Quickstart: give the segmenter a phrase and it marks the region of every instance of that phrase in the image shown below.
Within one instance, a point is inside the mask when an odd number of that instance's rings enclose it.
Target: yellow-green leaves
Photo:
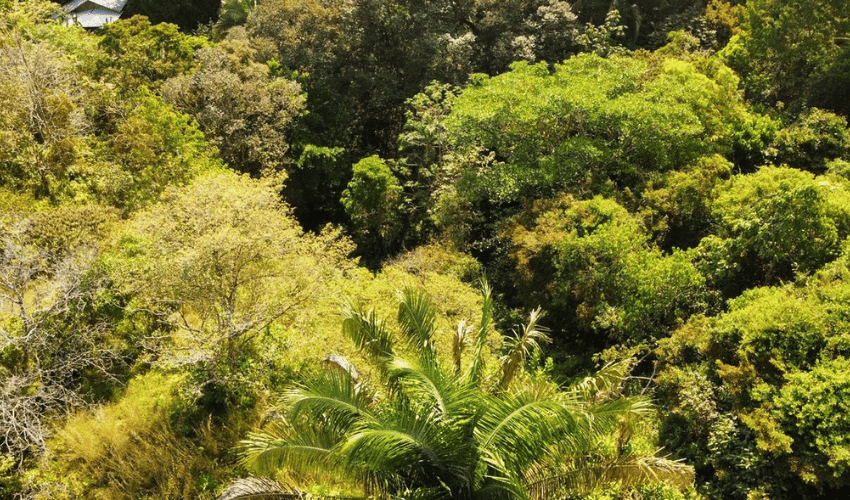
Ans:
[[[663,335],[682,317],[702,308],[705,300],[704,279],[690,261],[689,253],[678,251],[666,255],[648,243],[648,237],[638,219],[614,201],[598,197],[584,202],[566,196],[546,203],[540,202],[531,210],[514,218],[503,235],[515,266],[512,278],[526,305],[530,302],[545,304],[552,314],[553,322],[579,338],[594,337],[597,346],[614,341],[636,342]]]
[[[847,183],[839,176],[816,176],[803,171],[782,167],[764,167],[750,176],[735,176],[720,186],[712,210],[717,222],[717,236],[724,239],[727,250],[712,249],[711,241],[703,241],[705,261],[714,271],[708,272],[723,280],[734,279],[733,288],[740,289],[759,284],[774,284],[778,279],[790,280],[797,271],[810,274],[838,256],[841,242],[850,232],[850,194]],[[716,267],[720,259],[734,266],[725,272]]]
[[[144,90],[108,111],[122,116],[109,126],[114,130],[105,139],[106,144],[93,139],[87,165],[82,168],[74,186],[80,197],[90,196],[130,212],[144,207],[155,202],[167,187],[185,185],[201,173],[223,168],[215,149],[206,142],[196,123],[188,116],[176,111],[148,91]]]
[[[176,25],[165,23],[151,25],[147,18],[142,16],[135,16],[129,19],[123,19],[107,24],[103,28],[103,37],[99,44],[104,54],[97,63],[96,76],[118,84],[123,93],[134,93],[144,87],[157,90],[165,79],[185,73],[192,68],[194,51],[209,44],[205,39],[181,34]]]
[[[310,254],[300,229],[278,198],[274,183],[256,181],[232,174],[218,173],[201,177],[188,187],[168,190],[163,202],[136,216],[128,228],[134,244],[131,252],[125,256],[127,265],[120,277],[126,290],[136,293],[141,305],[169,313],[183,335],[182,343],[192,352],[216,365],[222,363],[232,367],[253,336],[308,297],[314,285],[315,257]]]
[[[591,55],[581,55],[555,66],[552,74],[546,65],[513,64],[511,72],[484,80],[467,88],[456,100],[446,123],[455,148],[495,153],[498,163],[477,172],[467,172],[470,195],[503,203],[539,197],[560,189],[575,191],[589,188],[598,191],[604,183],[612,181],[621,187],[637,188],[653,172],[680,168],[702,156],[714,153],[731,154],[737,122],[749,116],[724,68],[700,68],[692,63],[671,58],[650,64],[636,58],[616,57],[605,59]]]
[[[340,200],[352,222],[355,232],[355,238],[362,251],[374,254],[386,252],[390,248],[401,228],[399,218],[401,187],[386,162],[377,156],[372,156],[362,160],[353,166],[353,177]]]
[[[815,489],[846,486],[848,464],[847,437],[850,432],[847,403],[849,386],[847,354],[850,350],[846,309],[850,290],[845,280],[847,265],[842,258],[803,285],[754,289],[729,302],[729,310],[715,318],[693,318],[664,342],[659,354],[662,364],[659,393],[669,410],[663,424],[664,440],[699,467],[712,467],[711,482],[721,496],[729,496],[734,491],[764,490],[773,497],[787,495],[789,491],[802,496],[816,496]]]
[[[291,161],[286,155],[289,149],[289,134],[295,119],[304,112],[306,98],[297,82],[269,76],[267,66],[256,61],[258,55],[247,39],[228,39],[215,48],[205,48],[197,51],[195,59],[197,71],[191,74],[181,73],[167,80],[162,89],[163,99],[194,118],[210,143],[218,148],[223,159],[235,170],[256,175],[264,171],[279,171]]]

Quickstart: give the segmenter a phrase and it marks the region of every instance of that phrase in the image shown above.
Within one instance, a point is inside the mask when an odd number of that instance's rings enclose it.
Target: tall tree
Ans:
[[[795,112],[804,104],[809,93],[818,91],[812,87],[827,72],[838,57],[850,34],[850,4],[843,0],[821,0],[809,2],[798,2],[790,0],[754,0],[747,3],[744,32],[732,40],[722,54],[733,68],[742,75],[747,97],[761,103],[774,104],[782,102],[793,106]],[[840,99],[836,104],[840,106],[845,99]]]
[[[96,266],[98,235],[115,214],[93,207],[83,209],[61,210],[24,217],[6,213],[0,225],[0,452],[10,454],[17,463],[42,453],[52,432],[50,419],[65,415],[74,408],[84,407],[94,399],[88,392],[97,378],[110,379],[114,377],[115,367],[123,364],[125,353],[120,340],[110,335],[110,321],[96,310],[110,299],[107,276]],[[83,220],[70,221],[75,217]]]
[[[133,93],[143,86],[156,91],[164,80],[188,72],[193,66],[193,60],[195,51],[208,45],[208,40],[198,37],[188,36],[179,32],[176,25],[167,23],[153,24],[145,16],[134,16],[127,19],[120,19],[103,27],[99,45],[103,52],[97,63],[95,76],[117,84],[122,92]]]
[[[354,234],[361,252],[373,258],[384,255],[393,250],[396,243],[396,239],[402,227],[399,215],[401,186],[385,161],[379,157],[373,156],[364,159],[354,165],[352,179],[342,196],[341,201],[351,221]]]
[[[38,196],[55,196],[58,184],[62,182],[71,166],[77,159],[79,152],[77,126],[81,116],[75,102],[82,89],[74,83],[77,77],[75,65],[52,44],[43,40],[29,40],[24,36],[31,26],[15,26],[15,14],[35,14],[17,5],[15,11],[0,15],[0,22],[8,22],[12,29],[0,28],[0,65],[5,69],[0,76],[0,176],[0,183],[17,188],[29,188]]]
[[[270,66],[257,61],[257,52],[245,38],[236,37],[233,33],[231,37],[221,42],[217,47],[198,50],[195,56],[196,71],[191,74],[181,74],[166,81],[162,88],[163,99],[196,120],[209,141],[219,149],[222,158],[235,170],[256,176],[265,171],[280,171],[286,166],[291,132],[295,119],[304,112],[305,98],[298,83],[271,74]]]
[[[262,183],[230,173],[215,173],[201,177],[189,186],[167,190],[162,203],[136,215],[130,224],[123,242],[123,258],[115,277],[127,292],[136,296],[136,306],[156,311],[176,327],[175,341],[186,348],[175,362],[196,369],[202,376],[202,386],[230,388],[241,383],[237,369],[252,341],[265,328],[308,297],[316,275],[315,257],[306,248],[308,240],[279,199],[277,185],[267,180]]]

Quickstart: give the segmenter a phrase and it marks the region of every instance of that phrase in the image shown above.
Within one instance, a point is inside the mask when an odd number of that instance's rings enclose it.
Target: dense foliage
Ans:
[[[412,289],[403,290],[398,312],[399,336],[412,352],[410,358],[396,352],[392,336],[374,311],[351,306],[343,323],[343,332],[377,364],[383,391],[372,389],[349,362],[341,358],[339,368],[284,393],[288,425],[273,432],[252,435],[246,443],[245,462],[256,470],[268,472],[287,464],[297,470],[338,468],[365,482],[369,489],[407,498],[548,498],[552,495],[590,491],[599,483],[616,480],[628,485],[664,480],[687,485],[692,479],[692,469],[680,464],[644,456],[624,437],[635,418],[649,410],[645,399],[621,397],[619,384],[629,363],[609,364],[594,378],[587,379],[563,392],[541,375],[519,387],[514,381],[527,356],[539,349],[539,341],[548,340],[538,322],[542,315],[536,308],[515,338],[505,338],[506,355],[501,359],[497,385],[484,378],[484,352],[487,340],[492,304],[488,286],[484,283],[482,320],[474,332],[460,327],[452,342],[452,362],[442,361],[433,338],[436,311],[429,297]],[[614,435],[619,425],[618,451],[612,456],[603,452],[605,436]],[[474,352],[464,357],[467,347]]]
[[[850,489],[850,242],[849,13],[847,1],[360,0],[129,1],[125,17],[94,31],[61,24],[56,1],[0,0],[0,499],[212,499],[320,497],[376,498],[798,499],[844,497]]]
[[[709,493],[723,498],[756,492],[772,497],[833,495],[847,485],[847,364],[846,256],[841,258],[807,281],[778,287],[753,288],[730,302],[728,311],[716,317],[694,317],[661,344],[661,355],[666,364],[659,378],[661,392],[670,404],[664,423],[666,445],[679,450],[702,472]]]

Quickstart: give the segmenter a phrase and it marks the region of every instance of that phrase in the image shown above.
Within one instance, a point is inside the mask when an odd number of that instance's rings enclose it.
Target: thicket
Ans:
[[[850,141],[847,68],[850,15],[846,1],[574,1],[241,0],[157,3],[130,0],[129,16],[92,32],[58,23],[56,4],[38,0],[0,0],[0,498],[185,498],[316,497],[680,499],[833,498],[850,490],[848,289],[850,250]]]

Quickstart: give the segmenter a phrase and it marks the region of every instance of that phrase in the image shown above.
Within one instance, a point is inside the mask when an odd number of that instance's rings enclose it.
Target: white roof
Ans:
[[[120,17],[120,13],[109,10],[93,9],[88,11],[70,13],[65,23],[69,25],[78,24],[85,28],[95,28],[114,21]]]
[[[68,14],[64,24],[69,25],[78,24],[86,28],[96,28],[114,21],[120,17],[122,11],[128,0],[74,0],[64,5],[64,10]]]
[[[98,7],[103,10],[109,10],[120,13],[122,11],[128,0],[74,0],[64,5],[65,12],[71,12],[80,7],[86,3],[94,4],[88,10],[96,10]]]
[[[63,6],[66,12],[70,12],[77,8],[88,0],[73,0]]]
[[[122,11],[128,0],[95,0],[95,3],[98,3],[108,8],[117,12]]]

